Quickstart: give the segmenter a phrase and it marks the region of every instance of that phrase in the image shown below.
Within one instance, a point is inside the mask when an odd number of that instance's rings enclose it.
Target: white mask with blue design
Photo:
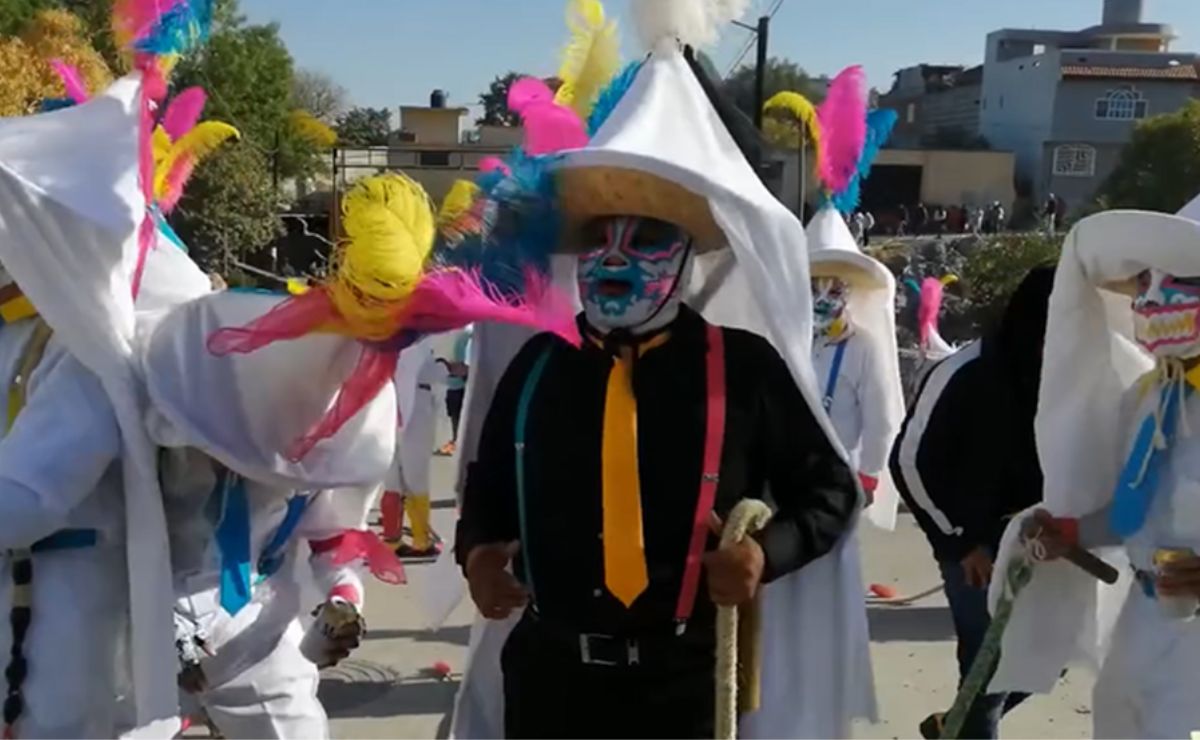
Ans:
[[[682,289],[692,262],[691,239],[681,228],[665,222],[641,217],[611,217],[597,219],[590,223],[584,233],[583,251],[578,258],[577,278],[581,300],[588,323],[602,333],[621,330],[637,334],[653,332],[669,324],[678,316]]]

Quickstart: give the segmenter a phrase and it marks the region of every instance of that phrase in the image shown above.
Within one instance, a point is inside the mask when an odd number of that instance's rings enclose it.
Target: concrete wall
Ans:
[[[1051,137],[1055,98],[1060,72],[1058,50],[1052,49],[1039,55],[994,62],[991,57],[985,67],[982,98],[980,132],[995,149],[1014,152],[1017,176],[1032,180],[1041,169],[1043,143]],[[996,32],[988,36],[990,45],[997,43]]]
[[[1014,157],[1010,152],[987,151],[920,150],[884,149],[875,164],[919,167],[923,170],[920,198],[925,203],[946,205],[981,205],[998,200],[1010,209],[1015,197],[1013,185]],[[795,212],[799,197],[798,186],[799,155],[794,152],[776,155],[784,163],[782,185],[776,195],[788,207]],[[810,172],[814,164],[810,155],[807,163],[810,170],[807,190],[809,204],[815,203],[817,190]]]
[[[970,137],[979,134],[982,91],[982,85],[964,85],[924,96],[921,123],[923,136],[933,136],[943,130],[952,129],[961,130]]]
[[[403,106],[401,110],[401,128],[413,134],[418,144],[427,145],[458,145],[460,141],[460,123],[467,110],[463,108],[432,108]]]
[[[1148,102],[1147,117],[1177,111],[1191,99],[1194,88],[1192,81],[1065,79],[1060,83],[1055,104],[1051,139],[1063,141],[1077,140],[1095,144],[1099,143],[1128,142],[1138,121],[1097,119],[1095,115],[1096,100],[1106,97],[1109,92],[1119,88],[1131,88],[1142,95]]]

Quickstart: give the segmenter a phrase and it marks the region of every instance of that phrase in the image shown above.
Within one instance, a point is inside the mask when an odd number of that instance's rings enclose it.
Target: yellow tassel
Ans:
[[[169,135],[161,125],[155,127],[152,139],[152,145],[153,157],[156,167],[166,158],[171,148],[172,143]]]
[[[820,152],[819,144],[822,133],[815,106],[800,93],[784,91],[773,96],[764,104],[764,111],[768,113],[781,111],[790,112],[795,119],[806,131],[810,144],[815,151]]]
[[[310,287],[306,281],[298,278],[288,278],[286,282],[287,291],[291,295],[302,295],[310,291]]]
[[[238,139],[240,135],[237,129],[227,124],[214,121],[207,121],[199,124],[172,144],[168,152],[156,166],[155,179],[155,189],[156,197],[162,197],[166,193],[169,174],[176,163],[186,156],[192,156],[199,162],[217,150],[222,144],[231,139]]]
[[[571,0],[567,10],[566,20],[572,36],[558,74],[562,82],[554,102],[570,106],[586,121],[603,87],[618,71],[620,64],[620,44],[615,23],[607,21],[603,5],[597,0]]]
[[[396,172],[361,179],[343,198],[343,225],[347,237],[336,256],[336,277],[328,287],[330,297],[353,337],[380,342],[395,333],[395,315],[421,278],[425,263],[433,247],[436,231],[432,203],[423,187],[408,177]]]
[[[480,187],[470,180],[456,180],[444,199],[438,215],[438,224],[439,228],[452,223],[465,213],[471,209],[480,191]]]

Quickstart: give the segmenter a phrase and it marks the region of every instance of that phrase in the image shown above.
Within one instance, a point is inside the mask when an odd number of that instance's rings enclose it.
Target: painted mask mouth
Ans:
[[[630,294],[633,288],[632,283],[626,280],[608,278],[598,281],[596,287],[598,295],[605,298],[622,298]]]
[[[1135,333],[1140,343],[1148,350],[1153,352],[1157,350],[1193,344],[1200,340],[1200,324],[1197,320],[1200,316],[1200,306],[1193,304],[1184,307],[1174,308],[1170,306],[1140,309],[1135,312]]]

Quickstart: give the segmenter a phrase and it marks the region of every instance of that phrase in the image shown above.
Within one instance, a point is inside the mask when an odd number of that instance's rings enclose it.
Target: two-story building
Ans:
[[[1055,193],[1071,210],[1088,203],[1114,168],[1138,121],[1150,116],[1176,111],[1194,97],[1198,82],[1196,54],[1171,52],[1174,33],[1169,25],[1143,22],[1143,0],[1104,0],[1102,24],[1079,31],[1061,31],[1004,29],[988,34],[980,104],[980,133],[996,148],[1014,152],[1018,180],[1038,202]]]

